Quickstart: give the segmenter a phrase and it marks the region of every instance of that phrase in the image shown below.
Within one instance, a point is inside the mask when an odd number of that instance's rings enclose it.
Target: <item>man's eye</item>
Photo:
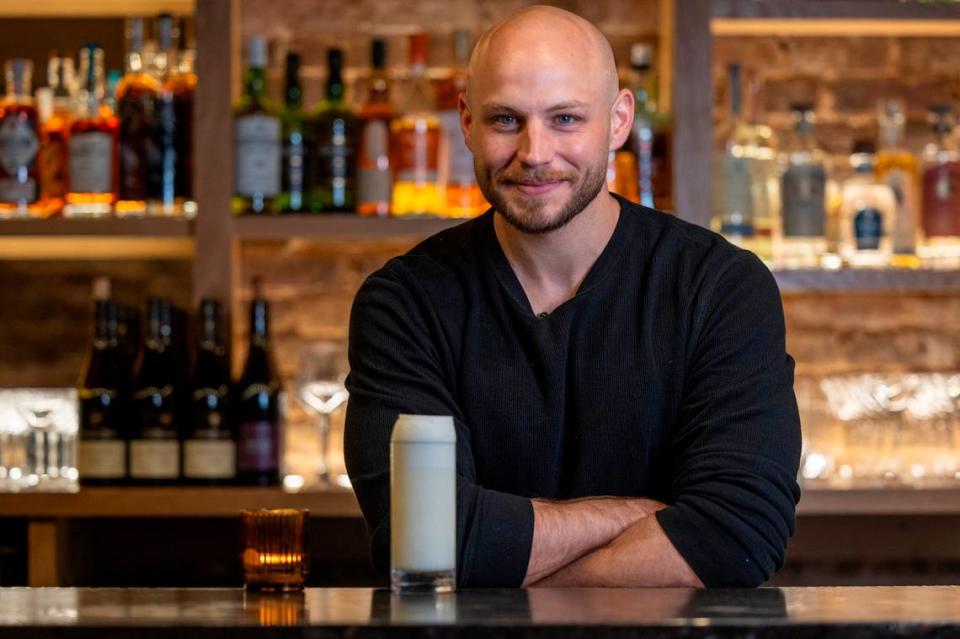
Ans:
[[[517,122],[517,118],[511,115],[501,114],[502,115],[497,115],[492,118],[494,123],[498,125],[510,126],[514,126]]]
[[[558,124],[565,125],[569,125],[577,123],[580,119],[576,116],[567,114],[560,114],[562,115],[557,115],[555,119]]]

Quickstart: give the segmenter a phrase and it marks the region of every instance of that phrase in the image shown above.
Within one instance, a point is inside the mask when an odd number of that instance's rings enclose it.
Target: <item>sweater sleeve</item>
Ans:
[[[445,378],[438,351],[439,330],[430,330],[434,326],[425,299],[412,291],[387,269],[369,277],[358,293],[351,312],[349,355],[351,370],[347,380],[349,396],[345,428],[345,457],[349,475],[370,534],[373,564],[382,575],[390,574],[390,493],[389,452],[391,432],[398,414],[452,415],[455,420],[457,440],[457,512],[458,582],[461,587],[519,587],[525,577],[533,537],[533,509],[530,499],[478,487],[469,430]]]
[[[694,320],[693,344],[679,417],[670,440],[672,462],[671,505],[656,515],[667,536],[706,586],[754,587],[765,581],[782,565],[789,539],[795,529],[795,508],[801,494],[796,481],[801,445],[799,416],[793,388],[794,362],[785,350],[783,309],[779,291],[770,271],[752,255],[742,253],[723,271],[704,297]]]

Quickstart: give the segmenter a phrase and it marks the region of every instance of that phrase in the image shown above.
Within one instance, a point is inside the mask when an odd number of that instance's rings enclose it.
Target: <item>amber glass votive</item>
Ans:
[[[308,565],[306,550],[306,528],[308,511],[295,509],[260,509],[242,511],[242,557],[245,587],[249,590],[284,592],[303,590]]]

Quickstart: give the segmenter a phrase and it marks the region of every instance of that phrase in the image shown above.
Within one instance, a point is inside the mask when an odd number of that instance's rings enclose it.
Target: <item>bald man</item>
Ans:
[[[453,415],[457,431],[458,581],[463,586],[753,586],[765,581],[781,564],[794,527],[800,442],[799,419],[793,390],[793,360],[785,353],[782,305],[773,277],[757,259],[710,232],[608,193],[605,178],[608,153],[624,144],[633,122],[632,93],[619,90],[613,55],[605,38],[588,21],[556,8],[531,7],[498,23],[481,36],[472,55],[467,93],[460,98],[461,128],[474,157],[477,180],[492,209],[483,216],[430,238],[370,277],[359,291],[351,314],[349,400],[345,443],[348,469],[369,530],[375,565],[386,574],[389,566],[389,440],[398,413]]]

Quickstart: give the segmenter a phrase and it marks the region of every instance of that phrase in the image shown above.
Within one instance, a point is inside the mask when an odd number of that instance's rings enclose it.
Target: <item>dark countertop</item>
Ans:
[[[149,639],[156,637],[456,637],[494,636],[501,637],[774,637],[899,637],[903,636],[960,637],[960,587],[795,588],[744,590],[645,589],[552,589],[463,591],[455,595],[392,597],[388,591],[365,589],[310,589],[294,595],[264,595],[233,589],[116,589],[14,588],[0,589],[0,637],[80,637]]]

